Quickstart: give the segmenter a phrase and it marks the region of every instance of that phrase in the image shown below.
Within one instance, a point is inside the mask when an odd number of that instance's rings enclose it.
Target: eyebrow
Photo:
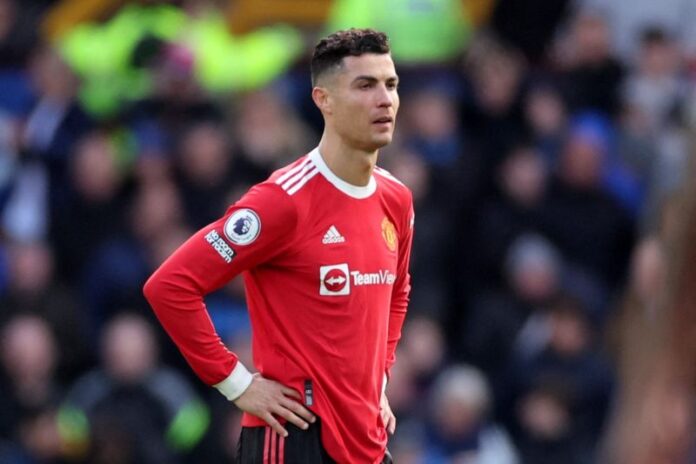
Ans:
[[[376,77],[368,75],[360,75],[353,79],[353,83],[363,80],[372,83],[378,82],[379,81]],[[386,79],[386,82],[394,82],[398,83],[399,79],[398,76],[391,76]]]

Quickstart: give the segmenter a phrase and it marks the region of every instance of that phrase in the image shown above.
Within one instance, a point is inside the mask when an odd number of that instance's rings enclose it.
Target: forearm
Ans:
[[[406,310],[407,300],[398,304],[393,304],[390,310],[387,345],[387,355],[386,360],[385,373],[388,377],[391,368],[395,362],[395,358],[396,348],[401,338],[402,329],[407,311]]]
[[[231,373],[237,362],[236,356],[227,349],[216,332],[205,307],[202,294],[185,283],[185,279],[163,266],[147,282],[144,288],[144,293],[160,323],[196,374],[207,384],[213,385],[222,381]]]

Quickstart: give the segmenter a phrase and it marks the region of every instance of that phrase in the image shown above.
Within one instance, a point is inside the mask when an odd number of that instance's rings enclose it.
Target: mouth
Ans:
[[[388,125],[393,123],[393,118],[389,116],[384,116],[373,120],[373,124],[382,125]]]

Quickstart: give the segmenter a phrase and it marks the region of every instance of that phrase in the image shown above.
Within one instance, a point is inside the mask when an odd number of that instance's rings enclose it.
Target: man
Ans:
[[[319,42],[312,58],[313,99],[325,118],[325,130],[317,148],[254,187],[219,220],[199,231],[169,258],[145,284],[145,294],[164,327],[196,373],[244,411],[239,456],[240,462],[357,463],[391,462],[386,450],[387,432],[393,433],[396,422],[383,392],[403,325],[410,287],[408,269],[413,223],[412,199],[409,190],[376,164],[379,149],[391,141],[399,103],[396,74],[385,34],[369,30],[353,30],[337,32]],[[253,375],[222,345],[205,311],[203,295],[220,287],[243,270],[252,326],[254,363],[259,372]]]

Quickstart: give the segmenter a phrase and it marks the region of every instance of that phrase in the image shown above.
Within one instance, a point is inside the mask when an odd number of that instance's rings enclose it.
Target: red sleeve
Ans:
[[[409,264],[412,244],[414,216],[413,206],[411,197],[409,195],[408,213],[402,222],[400,230],[401,230],[399,241],[397,276],[394,286],[390,310],[388,332],[386,367],[386,373],[389,377],[390,370],[395,361],[395,353],[397,344],[401,337],[401,331],[406,314],[411,286],[410,281]]]
[[[282,252],[289,244],[297,221],[295,208],[287,194],[274,184],[263,183],[254,187],[240,200],[227,210],[223,217],[194,234],[157,269],[144,285],[144,293],[160,322],[197,375],[207,384],[213,385],[225,380],[237,364],[237,357],[225,347],[212,324],[204,302],[205,295],[219,288],[241,272],[268,261]]]

